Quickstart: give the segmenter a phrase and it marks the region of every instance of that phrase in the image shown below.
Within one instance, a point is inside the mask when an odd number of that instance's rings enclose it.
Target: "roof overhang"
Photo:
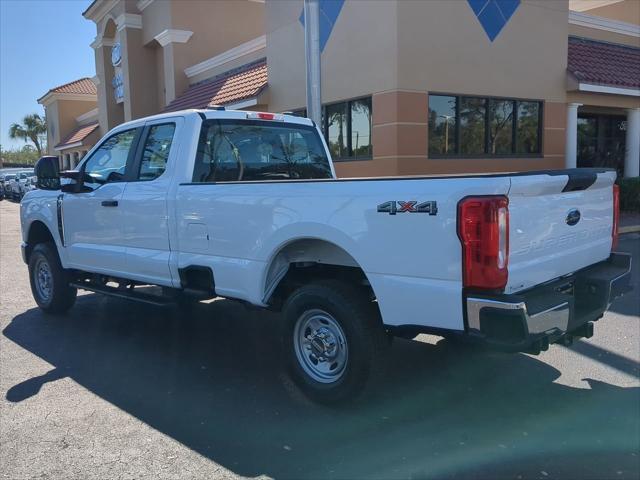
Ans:
[[[69,93],[65,93],[49,92],[37,100],[38,103],[46,107],[53,103],[54,101],[61,100],[91,101],[96,102],[97,100],[97,95],[89,94]]]
[[[94,0],[91,4],[83,13],[83,17],[96,23],[100,22],[111,10],[115,7],[119,0]]]
[[[621,87],[613,85],[607,85],[581,82],[572,74],[568,71],[567,78],[567,91],[578,91],[588,93],[595,93],[627,96],[636,97],[640,97],[640,89],[625,87]]]
[[[611,86],[593,84],[583,83],[578,83],[577,88],[578,91],[596,93],[620,95],[631,96],[636,97],[640,97],[640,90],[638,89],[626,88]]]
[[[78,141],[80,142],[75,142],[70,144],[56,145],[54,148],[54,150],[62,152],[66,150],[67,150],[78,147],[83,145],[83,141]]]
[[[606,31],[622,35],[640,38],[640,26],[631,23],[613,20],[603,17],[573,11],[569,11],[569,24]]]
[[[221,66],[250,54],[266,49],[266,34],[239,45],[208,59],[192,66],[188,67],[184,70],[186,77],[191,78],[205,72]]]

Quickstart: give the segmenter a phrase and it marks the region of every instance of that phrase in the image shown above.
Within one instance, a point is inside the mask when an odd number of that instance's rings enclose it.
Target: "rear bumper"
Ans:
[[[490,346],[512,351],[525,351],[537,353],[548,348],[549,344],[559,342],[570,344],[575,337],[590,337],[593,333],[593,322],[601,318],[613,300],[631,290],[630,279],[631,255],[614,252],[608,260],[593,265],[570,275],[536,287],[520,294],[510,295],[488,295],[475,292],[465,292],[465,307],[467,333]]]

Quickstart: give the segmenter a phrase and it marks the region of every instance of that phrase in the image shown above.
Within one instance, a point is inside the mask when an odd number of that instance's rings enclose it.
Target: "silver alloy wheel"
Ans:
[[[36,263],[34,271],[34,281],[38,294],[42,301],[47,302],[50,300],[53,292],[53,279],[50,265],[45,258],[39,258]]]
[[[318,309],[304,311],[296,322],[293,334],[294,349],[299,363],[305,373],[315,380],[322,383],[333,383],[339,380],[345,372],[348,360],[348,346],[344,332],[339,323],[328,312]]]

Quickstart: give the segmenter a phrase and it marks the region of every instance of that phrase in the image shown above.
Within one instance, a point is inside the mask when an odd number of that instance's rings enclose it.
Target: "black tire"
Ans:
[[[291,377],[301,390],[313,401],[328,405],[355,401],[367,391],[383,373],[389,344],[376,304],[372,303],[365,294],[344,283],[335,281],[324,281],[300,287],[291,294],[283,307],[284,327],[283,341],[286,359]],[[337,375],[332,379],[325,378],[321,381],[314,377],[313,366],[310,370],[308,361],[312,360],[318,351],[316,333],[323,329],[303,328],[310,315],[315,315],[317,311],[322,320],[324,313],[330,315],[332,328],[337,329],[334,323],[339,325],[339,336],[345,340],[347,356],[343,367],[326,375]],[[309,342],[306,350],[301,346],[302,342],[294,340],[301,334],[307,338],[307,331],[314,340]],[[320,363],[333,367],[328,354]],[[319,354],[331,353],[330,349]]]
[[[48,313],[63,313],[69,309],[74,305],[77,294],[77,289],[70,286],[70,280],[68,272],[62,268],[55,245],[51,243],[42,243],[36,245],[30,255],[29,260],[29,271],[30,283],[33,296],[36,302],[41,309]],[[48,269],[49,281],[42,283],[37,276],[41,268]],[[43,294],[49,290],[49,295]]]

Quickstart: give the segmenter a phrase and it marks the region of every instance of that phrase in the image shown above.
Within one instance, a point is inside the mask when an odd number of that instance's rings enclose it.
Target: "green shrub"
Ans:
[[[640,177],[634,177],[630,178],[622,178],[617,181],[620,188],[620,210],[630,212],[640,212]]]

